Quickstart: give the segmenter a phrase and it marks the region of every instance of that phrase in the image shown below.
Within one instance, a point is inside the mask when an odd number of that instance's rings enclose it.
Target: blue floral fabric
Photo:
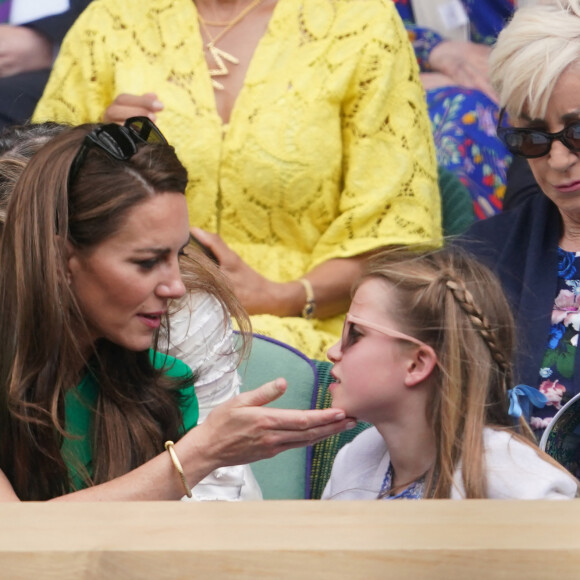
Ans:
[[[491,45],[505,24],[511,17],[515,9],[515,0],[461,0],[470,22],[470,38],[473,42]],[[412,0],[394,0],[395,5],[409,32],[422,70],[428,70],[427,62],[430,51],[444,39],[433,30],[416,25],[412,7]]]
[[[398,499],[409,499],[414,500],[419,499],[423,499],[425,492],[425,476],[412,483],[401,492],[393,496],[388,494],[392,488],[392,484],[394,473],[391,462],[390,463],[384,478],[379,495],[381,499],[389,500]]]
[[[480,219],[493,215],[501,211],[507,172],[511,156],[496,135],[495,128],[498,116],[498,106],[482,92],[455,86],[427,90],[426,95],[432,125],[439,164],[456,174],[469,190],[473,199],[476,216]],[[471,41],[491,45],[514,10],[514,0],[461,0],[470,21]],[[422,71],[430,71],[428,62],[430,51],[444,39],[434,31],[415,24],[411,0],[394,0],[398,11],[407,29]]]
[[[538,388],[548,399],[545,408],[533,408],[530,423],[538,435],[545,429],[559,409],[576,394],[580,391],[574,365],[580,327],[580,253],[568,252],[558,248],[558,285],[552,313],[550,332],[547,341],[547,346],[539,374]]]

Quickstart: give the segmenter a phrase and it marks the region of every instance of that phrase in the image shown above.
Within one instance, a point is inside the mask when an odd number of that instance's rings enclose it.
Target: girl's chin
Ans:
[[[350,416],[348,410],[344,404],[338,396],[332,395],[332,398],[330,407],[332,408],[336,408],[342,410],[346,413],[347,416]]]
[[[341,393],[340,384],[336,383],[329,384],[328,390],[331,395],[331,403],[330,407],[339,409],[344,411],[347,417],[354,417],[349,411],[348,401],[341,397],[342,391]]]

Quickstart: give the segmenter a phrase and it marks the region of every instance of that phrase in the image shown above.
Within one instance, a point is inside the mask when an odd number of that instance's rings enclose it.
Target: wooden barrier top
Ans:
[[[0,577],[41,579],[168,578],[311,580],[409,578],[449,579],[464,578],[544,578],[555,579],[580,578],[580,500],[547,502],[482,500],[461,501],[425,500],[421,501],[291,501],[182,503],[178,502],[86,503],[65,502],[0,504]]]

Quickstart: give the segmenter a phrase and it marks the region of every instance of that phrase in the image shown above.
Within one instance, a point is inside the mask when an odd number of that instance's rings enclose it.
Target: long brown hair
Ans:
[[[508,389],[514,386],[511,362],[515,343],[514,323],[510,308],[498,281],[490,270],[454,247],[425,254],[400,250],[383,252],[372,258],[360,283],[370,277],[385,280],[395,288],[395,305],[388,310],[404,331],[434,348],[438,361],[432,380],[431,398],[427,406],[427,419],[433,430],[436,446],[435,463],[427,474],[426,497],[449,498],[455,473],[460,463],[466,498],[487,498],[483,438],[483,426],[509,431],[519,439],[535,445],[533,433],[522,417],[515,426],[513,418],[508,415]],[[552,463],[548,456],[538,449],[538,453]]]
[[[172,147],[160,144],[140,146],[138,151],[129,161],[115,161],[97,148],[91,149],[70,190],[67,185],[70,166],[85,136],[95,126],[81,126],[57,136],[34,155],[17,181],[8,207],[0,257],[0,342],[3,346],[0,356],[0,466],[22,499],[41,500],[67,493],[71,488],[67,468],[59,452],[65,435],[64,400],[66,392],[77,385],[87,360],[78,347],[88,332],[74,295],[65,279],[65,245],[67,241],[80,248],[91,248],[117,232],[134,206],[162,191],[184,195],[187,176]],[[99,484],[126,473],[159,453],[166,439],[178,439],[182,420],[176,388],[188,383],[173,381],[152,367],[148,352],[131,352],[102,339],[96,342],[90,362],[91,371],[97,375],[99,385],[92,442],[93,453],[92,478],[85,474],[86,484]],[[224,306],[239,314],[240,309],[229,290],[223,288],[220,274],[205,267],[203,258],[189,257],[185,269],[191,273],[185,278],[188,290],[202,288],[216,296]]]

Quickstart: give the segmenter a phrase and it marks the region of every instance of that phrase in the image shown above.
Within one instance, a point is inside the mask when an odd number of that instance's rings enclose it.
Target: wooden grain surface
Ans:
[[[42,503],[0,504],[0,578],[71,579],[129,578],[280,579],[349,579],[420,578],[447,579],[464,578],[519,578],[580,579],[580,499],[569,502],[483,501],[322,502],[318,501],[168,503]]]

